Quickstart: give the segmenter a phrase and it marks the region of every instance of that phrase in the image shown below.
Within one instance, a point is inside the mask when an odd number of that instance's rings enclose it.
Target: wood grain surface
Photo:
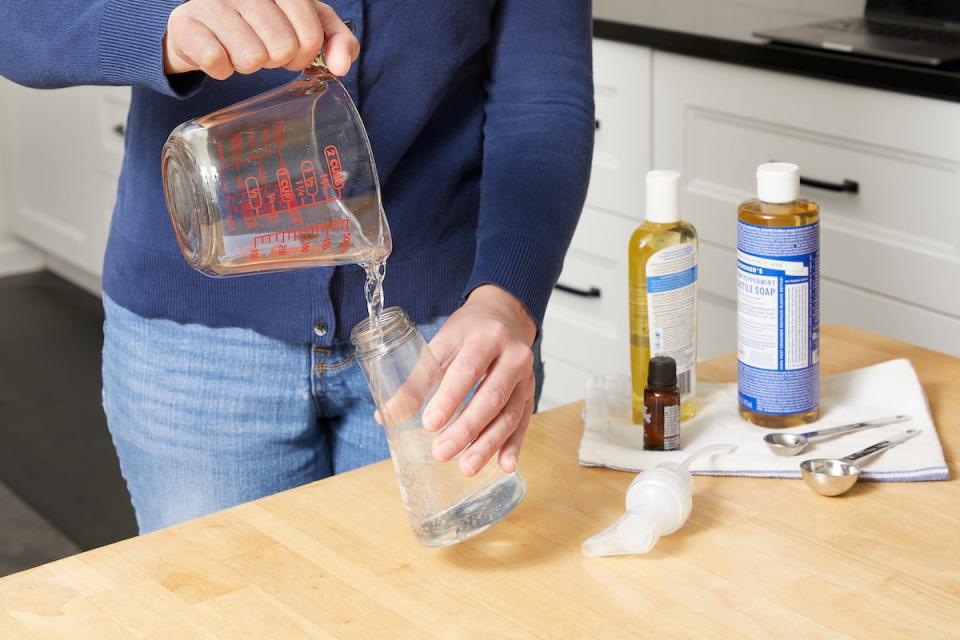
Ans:
[[[418,547],[410,534],[389,463],[378,464],[163,530],[0,579],[0,638],[138,639],[303,638],[401,638],[652,637],[957,638],[960,633],[960,489],[956,456],[960,443],[960,359],[838,326],[824,330],[823,368],[825,375],[904,356],[912,360],[926,389],[954,480],[928,483],[860,484],[842,499],[817,496],[797,480],[697,477],[693,515],[683,530],[664,538],[648,556],[584,559],[580,543],[620,515],[630,474],[578,466],[576,453],[582,428],[579,403],[535,416],[520,465],[530,489],[525,501],[505,522],[471,541],[437,551]],[[702,364],[702,379],[731,380],[736,369],[733,355]]]

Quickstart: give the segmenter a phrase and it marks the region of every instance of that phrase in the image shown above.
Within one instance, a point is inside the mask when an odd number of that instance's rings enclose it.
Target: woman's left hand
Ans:
[[[537,333],[536,323],[520,302],[509,293],[493,285],[483,285],[472,291],[463,306],[451,315],[429,345],[443,372],[440,387],[423,412],[423,427],[429,431],[438,431],[449,421],[474,386],[480,384],[467,406],[452,424],[434,439],[432,452],[435,459],[443,462],[459,455],[459,468],[467,476],[475,475],[499,451],[499,464],[506,473],[515,471],[520,448],[533,410],[535,391],[532,345]]]

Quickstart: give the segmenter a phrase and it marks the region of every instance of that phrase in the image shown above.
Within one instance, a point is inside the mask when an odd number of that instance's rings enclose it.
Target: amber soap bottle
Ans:
[[[667,451],[680,449],[680,393],[677,383],[677,368],[675,359],[665,356],[656,356],[650,359],[646,386],[644,390],[644,450]]]

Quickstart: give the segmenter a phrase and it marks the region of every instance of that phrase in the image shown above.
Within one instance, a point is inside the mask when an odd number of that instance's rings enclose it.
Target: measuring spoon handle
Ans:
[[[878,453],[900,444],[914,437],[921,432],[911,428],[898,437],[891,439],[882,441],[842,458],[843,461],[852,463],[858,460]]]
[[[859,422],[815,431],[804,433],[803,436],[810,438],[810,437],[821,436],[844,433],[862,429],[879,427],[906,421],[912,418],[908,415],[898,415]]]

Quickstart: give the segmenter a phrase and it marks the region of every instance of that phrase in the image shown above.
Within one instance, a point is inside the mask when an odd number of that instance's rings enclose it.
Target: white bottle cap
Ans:
[[[796,164],[776,162],[763,164],[758,167],[756,175],[757,181],[757,196],[761,201],[769,203],[788,203],[797,200],[799,196],[799,168]]]
[[[646,220],[655,223],[670,223],[679,221],[680,217],[679,207],[680,195],[680,173],[672,170],[654,170],[648,172],[646,176]]]

